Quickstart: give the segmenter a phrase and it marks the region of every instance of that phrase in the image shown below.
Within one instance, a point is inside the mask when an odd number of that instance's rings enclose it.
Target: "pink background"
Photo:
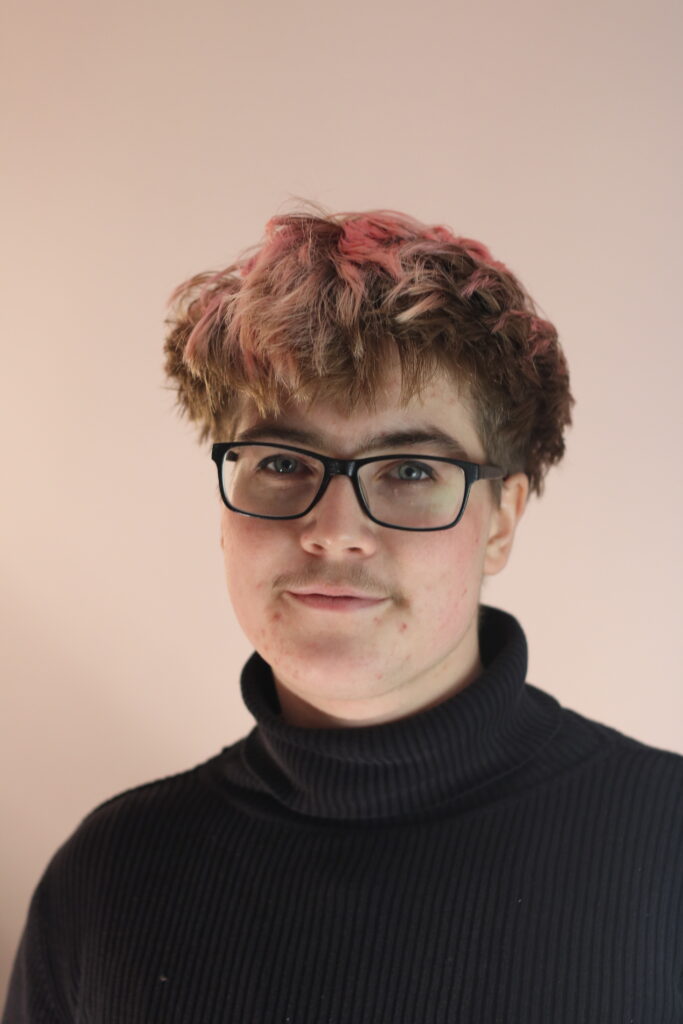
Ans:
[[[191,273],[225,264],[244,246],[258,240],[266,220],[299,194],[338,210],[393,207],[482,240],[517,273],[561,332],[577,401],[565,464],[551,472],[545,497],[529,505],[508,570],[485,586],[484,600],[516,613],[530,640],[529,679],[572,708],[655,746],[683,748],[681,681],[681,277],[681,6],[672,0],[565,3],[360,2],[117,2],[8,0],[3,67],[8,181],[3,219],[6,248],[2,416],[3,542],[2,886],[1,983],[6,979],[33,888],[51,855],[96,804],[129,787],[191,767],[237,739],[252,726],[237,688],[240,667],[250,652],[228,605],[220,557],[215,467],[176,412],[162,376],[163,302],[173,287]]]

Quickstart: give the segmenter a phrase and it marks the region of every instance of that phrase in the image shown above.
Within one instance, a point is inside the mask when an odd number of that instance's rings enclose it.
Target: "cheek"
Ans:
[[[420,569],[421,589],[423,596],[422,606],[425,620],[432,622],[436,629],[453,628],[453,617],[461,611],[467,618],[478,604],[483,570],[483,531],[478,521],[469,522],[463,519],[449,535],[446,531],[442,537],[434,535],[420,553]]]
[[[246,517],[234,516],[234,522],[224,523],[222,529],[223,562],[228,594],[233,612],[244,634],[256,649],[266,650],[266,641],[282,614],[271,606],[273,569],[276,554],[259,529],[259,522]]]
[[[267,568],[271,567],[271,576],[274,557],[272,545],[268,543],[268,532],[260,528],[259,521],[236,515],[227,510],[221,522],[221,537],[226,580],[231,599],[236,608],[248,604],[251,596],[261,594],[267,586]]]

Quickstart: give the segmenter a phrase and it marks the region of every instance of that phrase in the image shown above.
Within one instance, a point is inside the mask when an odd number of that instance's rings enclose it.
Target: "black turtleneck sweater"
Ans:
[[[483,673],[467,688],[440,704],[402,720],[365,727],[308,730],[283,721],[270,668],[255,654],[242,672],[242,695],[257,724],[249,735],[194,769],[126,791],[95,808],[53,856],[35,890],[12,976],[4,1024],[400,1024],[680,1024],[683,1020],[683,758],[642,744],[560,706],[553,697],[526,683],[527,651],[523,631],[511,615],[484,606],[479,624]]]

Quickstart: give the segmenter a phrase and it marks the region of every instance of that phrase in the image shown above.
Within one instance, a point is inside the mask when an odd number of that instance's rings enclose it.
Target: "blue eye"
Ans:
[[[434,479],[434,472],[432,468],[422,463],[416,462],[405,462],[399,464],[395,467],[399,479],[406,482],[419,482],[428,479]]]

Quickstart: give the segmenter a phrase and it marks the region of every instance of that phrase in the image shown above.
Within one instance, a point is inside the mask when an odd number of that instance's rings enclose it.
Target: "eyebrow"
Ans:
[[[412,447],[422,444],[436,444],[451,457],[469,461],[469,456],[465,448],[455,437],[432,425],[427,425],[425,428],[384,432],[361,439],[356,450],[360,452],[370,452],[382,449],[398,449],[408,446]],[[278,440],[308,446],[324,451],[326,445],[321,435],[310,431],[265,421],[239,432],[238,441]]]

